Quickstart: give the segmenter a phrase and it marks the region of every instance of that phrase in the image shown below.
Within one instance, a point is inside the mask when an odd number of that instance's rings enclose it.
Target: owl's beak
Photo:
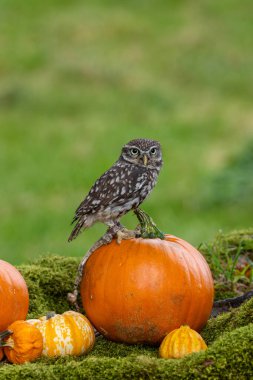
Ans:
[[[143,160],[144,166],[147,166],[148,160],[148,158],[146,154],[143,155]]]

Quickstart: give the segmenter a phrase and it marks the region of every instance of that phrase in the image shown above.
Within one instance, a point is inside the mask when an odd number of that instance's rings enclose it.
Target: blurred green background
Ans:
[[[0,257],[14,264],[26,262],[39,255],[49,252],[70,256],[82,256],[105,229],[99,224],[86,231],[71,244],[66,242],[71,230],[70,223],[76,208],[93,183],[118,157],[123,144],[136,137],[155,138],[163,143],[164,165],[157,187],[143,205],[143,209],[149,212],[163,231],[180,236],[195,245],[214,237],[220,228],[224,231],[252,226],[253,195],[253,69],[253,0],[150,1],[54,0],[34,1],[0,0],[0,241]],[[123,220],[128,227],[135,227],[135,217],[130,214]]]

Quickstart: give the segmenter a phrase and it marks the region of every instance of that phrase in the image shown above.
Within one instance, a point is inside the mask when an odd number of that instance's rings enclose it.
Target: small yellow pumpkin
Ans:
[[[29,323],[34,325],[41,333],[43,337],[43,350],[42,355],[51,357],[69,355],[81,355],[92,349],[95,341],[95,336],[93,328],[91,324],[85,316],[79,313],[72,311],[68,311],[61,314],[56,314],[51,312],[41,318],[28,320]]]
[[[181,326],[181,327],[170,332],[163,340],[161,344],[159,349],[159,353],[160,357],[165,358],[180,358],[186,355],[194,352],[198,352],[202,350],[206,350],[207,348],[206,344],[201,336],[196,331],[192,329],[188,326]]]
[[[8,326],[8,330],[6,330],[0,334],[1,340],[1,344],[4,348],[4,352],[7,358],[11,363],[18,364],[22,364],[26,362],[30,362],[35,360],[40,357],[42,352],[43,346],[43,340],[42,335],[38,329],[25,321],[17,321]]]

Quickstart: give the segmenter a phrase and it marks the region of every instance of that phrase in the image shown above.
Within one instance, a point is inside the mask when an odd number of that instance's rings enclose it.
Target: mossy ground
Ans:
[[[253,228],[249,228],[249,229],[231,232],[227,234],[219,233],[211,243],[206,244],[202,244],[199,248],[206,258],[213,274],[215,286],[215,295],[216,299],[222,299],[240,295],[253,289]]]
[[[208,345],[208,351],[190,355],[180,360],[167,360],[159,358],[157,347],[118,344],[108,341],[101,337],[97,338],[95,347],[88,355],[81,357],[66,357],[55,359],[42,358],[36,362],[23,365],[14,365],[4,362],[0,363],[0,379],[10,380],[21,379],[152,379],[246,379],[251,378],[253,373],[253,298],[240,307],[216,318],[210,319],[201,333]],[[78,263],[78,259],[55,256],[46,256],[34,262],[30,265],[24,265],[19,267],[28,284],[30,296],[30,307],[28,317],[34,317],[44,314],[51,309],[60,313],[70,308],[66,299],[67,292],[72,290],[73,283]],[[241,234],[234,235],[233,242],[238,242],[241,238]]]

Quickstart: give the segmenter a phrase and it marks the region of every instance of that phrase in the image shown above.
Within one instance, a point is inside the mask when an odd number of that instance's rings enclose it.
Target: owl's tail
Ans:
[[[75,239],[79,234],[84,225],[84,221],[83,220],[79,220],[74,228],[71,233],[68,239],[68,243],[69,242]]]

